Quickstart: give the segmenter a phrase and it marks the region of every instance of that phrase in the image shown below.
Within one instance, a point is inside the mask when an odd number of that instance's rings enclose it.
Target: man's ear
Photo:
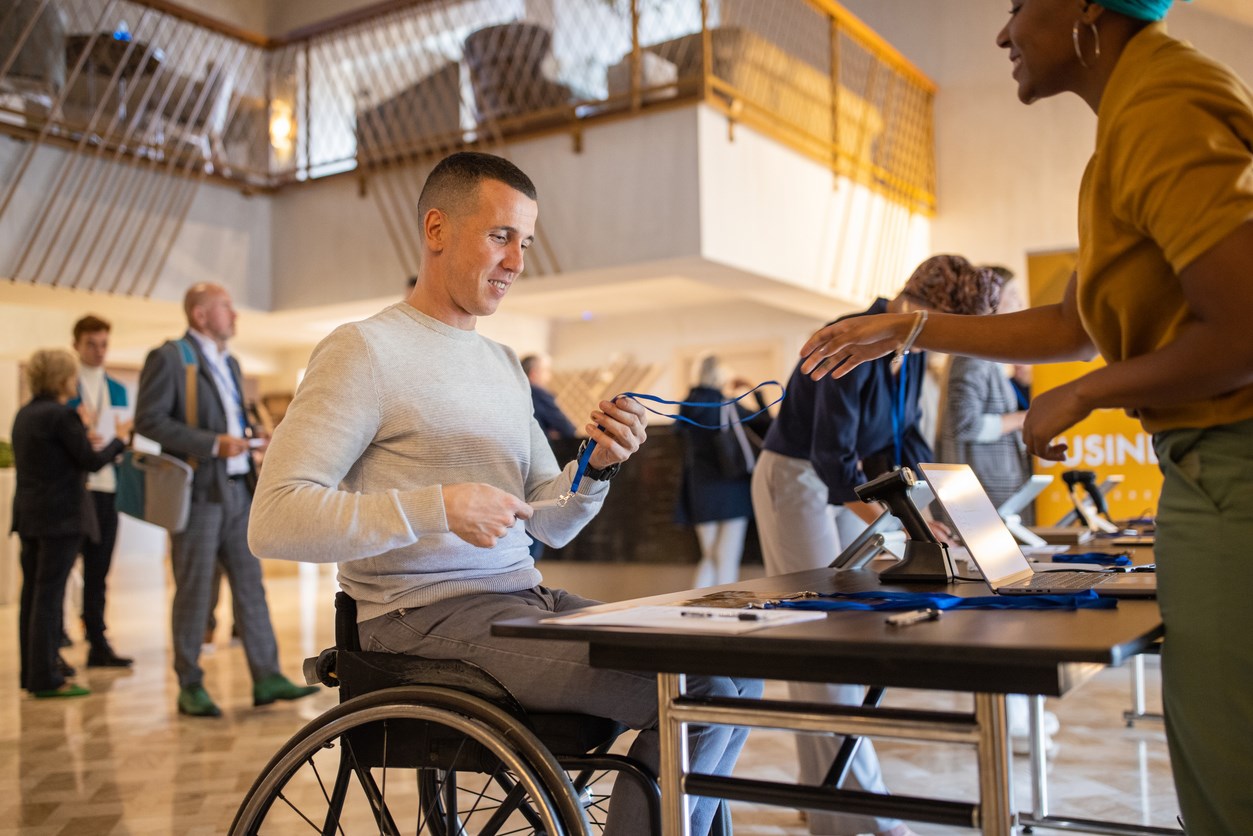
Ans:
[[[443,211],[433,207],[427,211],[422,220],[423,224],[423,237],[427,248],[434,252],[440,252],[445,248],[448,231],[448,217]]]

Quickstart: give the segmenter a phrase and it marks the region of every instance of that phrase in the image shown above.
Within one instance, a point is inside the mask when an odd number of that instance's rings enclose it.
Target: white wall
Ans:
[[[828,168],[740,124],[730,137],[726,118],[710,108],[698,108],[700,137],[700,209],[702,253],[707,259],[801,287],[832,294],[858,308],[877,295],[892,296],[920,261],[930,255],[929,220],[900,207],[843,177],[837,179]],[[665,188],[661,182],[644,182],[643,188]]]
[[[94,199],[100,181],[111,182],[120,167],[128,174],[135,168],[111,163],[91,154],[89,164],[59,148],[18,142],[0,135],[0,189],[7,189],[10,179],[22,171],[22,177],[0,223],[0,277],[10,278],[19,272],[25,283],[37,273],[44,285],[56,280],[61,288],[96,286],[98,292],[107,293],[117,281],[120,292],[126,293],[134,282],[142,295],[154,267],[167,250],[169,254],[152,287],[151,298],[180,302],[187,287],[198,281],[212,281],[226,286],[241,307],[270,308],[271,208],[268,198],[246,196],[236,189],[205,181],[194,186],[194,196],[171,247],[169,235],[176,221],[157,214],[163,206],[176,206],[193,181],[164,178],[161,192],[144,182],[126,192],[133,200],[120,205]],[[147,224],[134,249],[130,248],[133,235],[124,236],[120,246],[112,245],[108,236],[78,235],[80,224],[91,233],[100,228],[111,234],[124,219],[132,232],[139,224]],[[52,213],[45,216],[45,205],[54,192],[58,197]],[[23,253],[33,235],[35,244],[23,262]],[[67,217],[60,209],[67,202],[74,207]],[[93,276],[80,275],[84,265],[96,272]],[[94,257],[86,257],[94,241]],[[155,235],[156,245],[148,249]]]
[[[578,370],[600,367],[616,355],[631,357],[636,363],[660,365],[662,372],[651,392],[672,399],[682,396],[693,383],[691,369],[681,361],[706,351],[735,350],[747,343],[758,348],[771,365],[763,365],[761,374],[773,377],[785,384],[796,362],[798,350],[810,333],[824,322],[825,313],[809,318],[740,301],[702,308],[686,308],[620,316],[599,317],[589,322],[565,323],[554,328],[550,350],[555,370]],[[741,370],[746,374],[752,370],[747,367]]]
[[[1077,244],[1076,209],[1079,181],[1094,144],[1096,118],[1089,108],[1074,95],[1063,95],[1025,106],[1018,101],[1006,52],[995,45],[995,37],[1008,18],[1008,0],[843,0],[844,5],[890,42],[939,85],[936,108],[939,211],[932,229],[935,250],[957,252],[977,260],[1003,263],[1020,272],[1025,272],[1027,252],[1073,247]],[[1175,3],[1168,17],[1169,31],[1231,65],[1249,82],[1253,82],[1253,29],[1205,12],[1205,3]]]

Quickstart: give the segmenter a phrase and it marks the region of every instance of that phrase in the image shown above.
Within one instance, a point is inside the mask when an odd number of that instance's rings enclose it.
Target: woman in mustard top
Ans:
[[[1156,521],[1159,599],[1166,628],[1163,662],[1163,695],[1172,768],[1188,834],[1247,834],[1253,818],[1253,604],[1253,342],[1248,318],[1253,310],[1253,94],[1232,70],[1168,35],[1162,22],[1171,0],[1012,0],[1009,20],[996,39],[1007,52],[1023,103],[1067,92],[1082,98],[1098,116],[1096,147],[1083,178],[1079,199],[1079,260],[1062,302],[980,320],[932,314],[915,341],[920,348],[1010,362],[1035,363],[1088,359],[1098,350],[1108,364],[1070,383],[1034,397],[1022,431],[1029,450],[1046,460],[1063,461],[1066,445],[1053,440],[1096,409],[1124,409],[1138,418],[1152,435],[1165,479]],[[811,375],[838,374],[899,347],[915,327],[913,314],[846,319],[817,332],[801,350]]]

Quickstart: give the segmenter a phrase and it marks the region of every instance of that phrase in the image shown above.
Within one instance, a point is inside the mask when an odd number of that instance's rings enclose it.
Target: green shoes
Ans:
[[[202,685],[193,685],[181,688],[178,696],[177,705],[180,714],[199,717],[221,717],[221,711],[212,700]]]
[[[67,682],[58,688],[37,691],[33,692],[33,696],[38,699],[78,697],[90,695],[90,690],[79,685]]]
[[[320,689],[316,686],[300,687],[280,674],[274,674],[257,681],[253,687],[254,706],[267,705],[280,700],[296,700],[307,696]],[[222,712],[212,700],[202,685],[194,685],[180,689],[178,700],[178,710],[181,714],[200,717],[219,717]]]
[[[299,686],[289,680],[281,674],[272,674],[254,683],[253,690],[254,706],[260,706],[267,705],[279,700],[287,701],[300,699],[310,695],[319,690],[318,686]]]

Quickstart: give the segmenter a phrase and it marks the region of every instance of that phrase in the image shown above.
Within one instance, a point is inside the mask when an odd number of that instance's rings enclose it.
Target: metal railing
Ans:
[[[702,99],[727,117],[729,130],[748,125],[913,212],[934,212],[933,85],[894,50],[832,0],[550,0],[393,0],[275,40],[237,31],[162,0],[13,0],[0,15],[0,130],[27,143],[0,161],[0,221],[12,212],[16,195],[39,178],[37,206],[24,208],[21,252],[0,259],[0,272],[16,279],[139,295],[149,294],[201,181],[208,177],[261,191],[353,170],[369,182],[403,265],[416,267],[413,208],[423,178],[434,160],[459,147],[503,147],[519,136],[568,131],[577,150],[584,125]],[[66,149],[50,175],[32,164],[43,146]],[[559,269],[539,252],[538,273]]]

